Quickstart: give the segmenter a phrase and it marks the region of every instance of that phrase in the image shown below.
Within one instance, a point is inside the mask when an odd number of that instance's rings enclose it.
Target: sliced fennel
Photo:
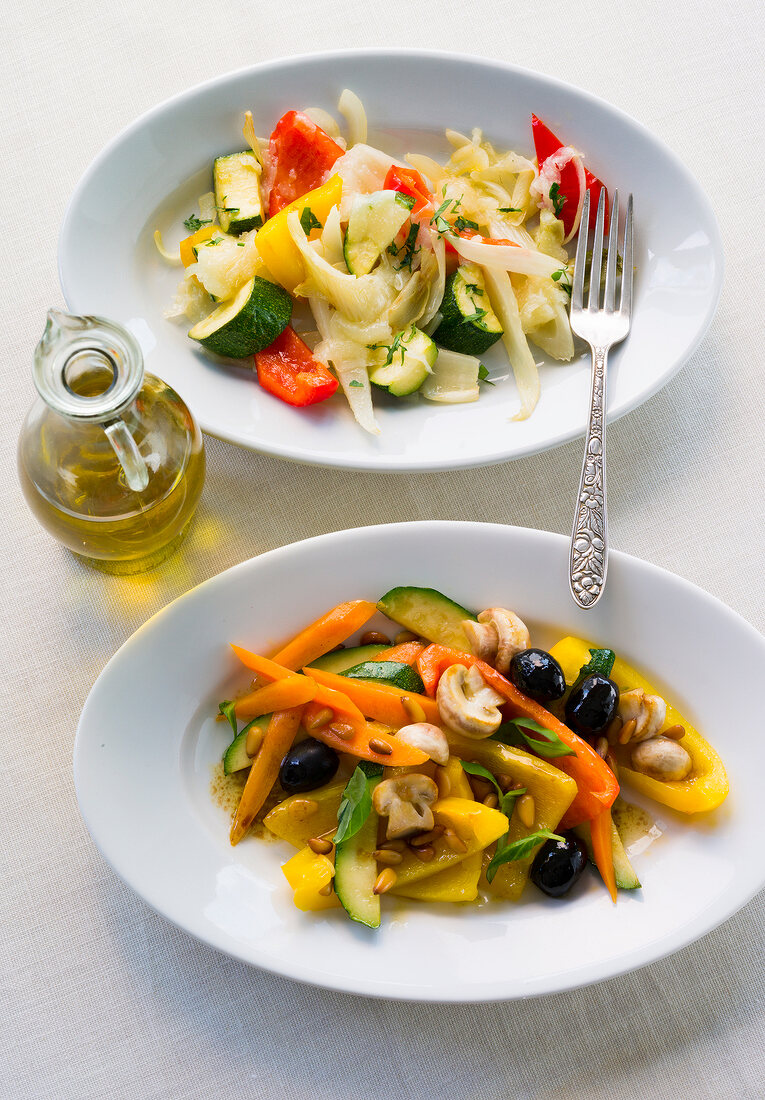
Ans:
[[[476,357],[439,348],[438,356],[430,374],[422,384],[420,391],[425,398],[433,402],[446,404],[469,403],[477,400],[479,396],[479,387],[478,383],[480,362]]]
[[[520,399],[520,410],[513,419],[523,420],[529,416],[539,400],[540,388],[538,369],[523,332],[518,305],[509,276],[506,272],[487,267],[483,269],[486,286],[492,307],[504,330],[502,338],[513,370]]]
[[[463,258],[479,263],[482,267],[496,271],[512,272],[528,275],[552,275],[560,266],[559,262],[550,257],[531,249],[513,245],[488,244],[473,238],[464,238],[446,232],[445,237]]]
[[[369,369],[373,363],[373,351],[362,344],[343,337],[342,330],[338,330],[339,315],[331,309],[327,302],[319,298],[309,298],[309,304],[322,338],[315,348],[314,353],[318,358],[330,364],[334,369],[355,419],[363,429],[371,434],[379,434],[380,430],[374,415]]]
[[[357,95],[348,89],[344,89],[339,98],[338,109],[345,119],[348,126],[349,137],[348,142],[349,148],[358,144],[365,144],[367,140],[367,117],[362,103]]]

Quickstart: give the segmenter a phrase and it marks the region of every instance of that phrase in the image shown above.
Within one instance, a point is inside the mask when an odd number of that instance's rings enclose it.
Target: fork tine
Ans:
[[[571,306],[571,310],[581,310],[583,306],[584,275],[586,264],[586,256],[589,233],[590,193],[586,191],[583,203],[579,229],[575,261]]]
[[[605,189],[601,189],[600,195],[598,204],[590,274],[590,284],[588,302],[588,310],[593,313],[599,310],[602,261],[605,212]]]
[[[633,195],[629,194],[627,204],[627,210],[624,235],[623,256],[623,265],[621,287],[621,299],[619,313],[629,319],[632,307],[633,265]]]
[[[615,299],[618,245],[618,229],[619,207],[618,191],[614,191],[610,217],[611,217],[608,241],[605,286],[604,309],[608,312],[613,312],[615,308]]]

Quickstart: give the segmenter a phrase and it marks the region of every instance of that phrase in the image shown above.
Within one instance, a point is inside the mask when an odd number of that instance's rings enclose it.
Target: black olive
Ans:
[[[294,745],[283,758],[279,773],[279,780],[282,787],[289,794],[313,790],[329,782],[335,774],[339,765],[339,756],[333,749],[313,738],[308,738]]]
[[[565,834],[565,839],[561,841],[549,840],[541,847],[534,859],[530,873],[530,878],[538,888],[550,897],[559,897],[567,893],[580,877],[586,865],[587,857],[583,843],[574,834]]]
[[[575,685],[566,701],[565,710],[566,725],[585,739],[591,739],[603,732],[615,716],[619,700],[619,689],[613,681],[598,672],[587,676]]]
[[[531,698],[541,703],[551,702],[562,697],[566,687],[564,674],[557,660],[549,653],[541,649],[531,648],[513,655],[509,671],[512,682],[518,689]]]

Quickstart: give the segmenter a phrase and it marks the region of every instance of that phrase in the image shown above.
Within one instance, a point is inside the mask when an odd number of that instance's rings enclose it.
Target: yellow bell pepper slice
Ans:
[[[619,763],[619,778],[647,796],[682,813],[691,814],[715,809],[726,799],[729,789],[728,778],[723,764],[718,754],[702,736],[668,701],[664,729],[681,724],[687,732],[679,742],[692,758],[692,771],[686,779],[679,781],[658,781]],[[589,648],[596,648],[595,644],[575,637],[566,637],[549,650],[562,667],[567,683],[574,683],[581,667],[590,659]],[[641,689],[650,694],[661,694],[650,682],[618,656],[610,676],[621,690]]]
[[[496,776],[507,775],[527,790],[534,800],[534,818],[531,828],[525,828],[514,811],[511,817],[508,838],[511,842],[538,830],[547,829],[554,831],[576,795],[577,787],[575,781],[552,764],[517,747],[490,740],[474,741],[449,732],[450,748],[458,757],[481,764]],[[517,900],[525,887],[533,860],[533,856],[501,865],[488,889],[492,893],[511,900]]]
[[[215,224],[209,224],[201,227],[195,232],[180,242],[180,257],[185,268],[196,262],[195,246],[205,241],[210,239],[217,234],[224,235],[219,225]]]
[[[282,866],[282,870],[289,884],[294,891],[294,902],[297,908],[304,911],[315,911],[339,907],[340,902],[333,890],[324,895],[320,892],[333,882],[335,871],[334,864],[327,856],[314,853],[309,847],[305,847]]]
[[[297,848],[303,848],[311,838],[323,835],[330,830],[334,830],[337,824],[337,814],[347,780],[343,779],[312,791],[291,796],[272,808],[262,821],[265,827],[275,836],[286,841]],[[306,802],[311,810],[310,802],[316,803],[316,809],[306,815],[305,810]]]
[[[398,888],[394,887],[391,893],[411,899],[429,902],[447,902],[452,903],[472,901],[477,897],[482,864],[482,853],[478,852],[465,858],[460,862],[428,878]],[[443,771],[449,781],[450,796],[469,800],[473,800],[473,794],[465,772],[456,756],[451,756]]]
[[[298,249],[291,237],[287,223],[288,215],[295,210],[301,215],[306,207],[310,207],[311,212],[323,226],[331,208],[340,202],[342,190],[342,178],[336,174],[319,188],[309,192],[282,209],[258,231],[256,240],[258,251],[271,274],[288,292],[293,293],[295,289],[306,277],[304,265]]]
[[[456,852],[451,849],[443,836],[436,837],[432,843],[435,853],[433,860],[422,862],[412,851],[405,851],[402,862],[395,867],[397,879],[394,889],[399,892],[422,879],[428,879],[462,862],[467,858],[480,852],[494,842],[508,830],[508,820],[505,815],[474,800],[449,796],[436,802],[432,807],[435,823],[453,829],[466,845],[466,852]]]

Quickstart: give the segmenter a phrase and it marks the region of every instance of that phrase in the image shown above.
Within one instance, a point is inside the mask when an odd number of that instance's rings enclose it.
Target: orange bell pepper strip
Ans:
[[[612,852],[612,822],[610,809],[606,809],[592,818],[589,823],[590,827],[593,855],[597,867],[610,894],[612,901],[616,904],[617,898],[617,890]]]
[[[296,707],[281,711],[277,711],[272,715],[261,746],[252,764],[230,831],[230,842],[234,846],[244,837],[277,779],[282,760],[292,743],[300,725],[303,707]]]
[[[367,717],[384,723],[395,729],[411,723],[413,719],[403,704],[402,699],[407,698],[420,705],[425,715],[425,720],[434,724],[440,724],[441,720],[438,707],[434,700],[420,694],[406,691],[390,685],[366,680],[352,679],[321,669],[307,667],[303,669],[304,674],[316,680],[321,685],[343,692]]]
[[[196,256],[194,250],[195,246],[203,242],[212,238],[216,233],[222,234],[221,226],[214,224],[209,224],[201,227],[192,234],[180,242],[180,257],[185,268],[196,262]]]
[[[405,642],[382,651],[375,656],[374,661],[391,661],[403,663],[413,666],[426,647],[424,643],[414,641],[409,642]]]
[[[333,711],[337,720],[359,731],[365,730],[366,724],[364,716],[357,706],[345,695],[338,691],[331,691],[318,684],[313,699],[318,704]],[[245,666],[270,682],[292,678],[300,675],[267,658],[232,644],[232,649]],[[258,690],[236,701],[235,712],[237,718],[246,719],[250,717],[251,700],[259,694]]]
[[[374,603],[364,600],[355,600],[340,604],[330,610],[313,622],[273,655],[272,660],[286,668],[296,670],[304,667],[338,646],[359,629],[375,614],[377,609]]]
[[[255,718],[279,710],[284,710],[308,703],[315,697],[317,685],[307,677],[295,675],[270,683],[247,696],[247,719]]]
[[[554,765],[577,781],[578,793],[560,823],[562,828],[569,828],[591,819],[612,805],[619,792],[619,785],[612,771],[590,745],[568,728],[540,704],[524,695],[508,680],[487,663],[472,655],[434,644],[428,647],[418,659],[418,669],[427,690],[434,693],[442,672],[451,665],[478,666],[485,680],[507,701],[504,710],[506,718],[528,717],[553,733],[568,747],[573,750],[573,754],[554,758]]]

